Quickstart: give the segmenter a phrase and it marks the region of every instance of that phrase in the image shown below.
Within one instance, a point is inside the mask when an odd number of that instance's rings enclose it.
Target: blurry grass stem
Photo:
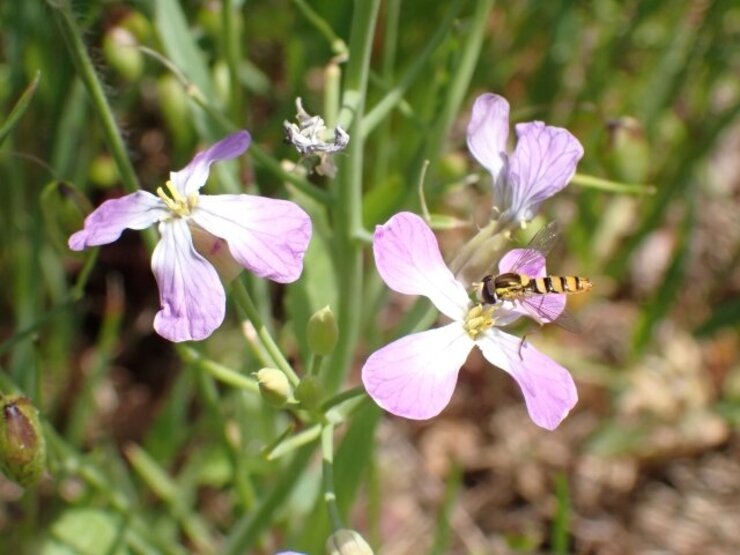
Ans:
[[[240,308],[245,312],[246,316],[252,323],[263,345],[272,359],[277,368],[284,372],[293,386],[296,386],[300,380],[266,327],[256,306],[243,283],[238,280],[233,283],[232,289],[233,297]]]
[[[51,8],[55,19],[67,46],[69,53],[86,88],[94,108],[102,124],[107,143],[116,162],[125,190],[130,193],[138,191],[140,187],[135,171],[127,152],[113,113],[105,96],[102,86],[82,40],[80,31],[70,12],[70,6],[68,0],[46,0]]]
[[[362,318],[362,295],[363,271],[361,245],[356,238],[363,231],[362,212],[364,146],[365,142],[362,137],[362,119],[364,113],[371,53],[380,0],[359,0],[355,2],[350,35],[350,56],[345,74],[345,84],[338,124],[349,131],[351,138],[339,178],[336,182],[336,203],[333,207],[336,230],[337,265],[339,294],[338,321],[340,332],[338,342],[327,371],[325,383],[330,393],[336,392],[342,384],[351,364],[360,330]]]

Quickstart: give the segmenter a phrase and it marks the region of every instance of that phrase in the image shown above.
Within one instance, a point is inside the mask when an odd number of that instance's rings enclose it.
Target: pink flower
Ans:
[[[511,322],[513,311],[496,305],[472,304],[463,285],[457,281],[444,263],[435,236],[423,220],[415,214],[403,212],[394,216],[385,224],[376,228],[373,247],[377,269],[387,285],[399,293],[427,296],[452,322],[442,327],[402,337],[371,354],[362,369],[362,378],[365,388],[378,405],[395,415],[413,419],[428,419],[440,413],[450,401],[460,369],[472,348],[477,346],[488,361],[510,374],[518,383],[524,396],[529,414],[534,423],[549,430],[555,429],[577,402],[576,387],[569,372],[527,343],[523,345],[519,338],[497,329],[496,325]],[[535,275],[544,275],[544,258],[540,256],[540,263],[532,262],[529,270]]]
[[[506,149],[509,130],[509,104],[503,97],[488,93],[480,96],[475,101],[467,131],[467,141],[470,152],[492,174],[493,186],[493,207],[500,213],[499,220],[522,222],[532,220],[542,202],[564,188],[573,176],[578,162],[583,157],[583,148],[578,140],[566,129],[546,125],[538,121],[517,124],[515,127],[518,139],[514,152],[508,156]]]
[[[172,341],[200,340],[209,336],[223,321],[225,314],[225,292],[215,268],[194,248],[191,230],[212,235],[214,246],[219,246],[221,240],[225,241],[231,256],[240,265],[259,276],[283,283],[295,281],[302,273],[303,257],[312,233],[311,222],[307,214],[293,202],[243,194],[200,195],[199,190],[206,184],[211,163],[236,158],[247,149],[251,139],[247,131],[239,131],[197,154],[183,170],[171,173],[165,191],[160,187],[155,195],[143,190],[104,202],[86,218],[83,229],[73,234],[68,241],[70,249],[78,251],[88,247],[106,244],[117,240],[125,228],[141,230],[157,222],[161,238],[152,255],[152,266],[159,288],[161,308],[154,318],[154,329],[163,337]]]

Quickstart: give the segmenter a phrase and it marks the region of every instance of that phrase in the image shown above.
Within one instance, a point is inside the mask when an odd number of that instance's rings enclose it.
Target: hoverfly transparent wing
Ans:
[[[556,222],[550,222],[539,230],[527,245],[523,247],[518,247],[522,250],[519,256],[513,263],[508,272],[530,274],[519,271],[528,266],[542,257],[546,258],[549,253],[557,242],[559,237],[558,226]]]
[[[554,324],[567,330],[576,333],[580,332],[580,327],[576,319],[565,308],[566,298],[564,294],[553,293],[544,295],[527,295],[514,302],[520,304],[520,308],[529,313],[531,317],[541,324]],[[522,247],[521,255],[513,262],[510,272],[528,274],[520,270],[539,260],[540,257],[546,257],[558,241],[559,237],[559,229],[556,222],[550,222],[539,230],[526,247]]]
[[[556,293],[544,295],[532,295],[524,297],[516,301],[522,305],[519,307],[529,313],[537,321],[542,325],[547,324],[554,324],[572,333],[581,333],[581,327],[576,319],[565,307],[566,295]]]

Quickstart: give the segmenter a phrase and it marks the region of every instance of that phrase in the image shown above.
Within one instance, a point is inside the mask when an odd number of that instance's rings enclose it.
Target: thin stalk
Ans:
[[[346,390],[323,402],[321,406],[321,411],[325,413],[330,409],[345,402],[355,398],[367,395],[363,386],[356,386],[356,387]]]
[[[222,4],[221,19],[221,24],[223,32],[223,48],[229,74],[231,119],[234,121],[239,122],[243,121],[243,91],[240,85],[239,72],[240,60],[239,37],[237,24],[237,15],[234,8],[234,0],[223,0]]]
[[[334,427],[331,425],[325,425],[322,429],[321,434],[322,456],[322,471],[323,493],[324,500],[326,504],[333,531],[335,532],[344,527],[342,521],[337,505],[334,485],[333,464],[333,437]]]
[[[628,184],[587,175],[579,174],[575,174],[571,180],[571,184],[603,191],[625,194],[652,195],[656,194],[656,189],[653,185],[633,184]]]
[[[245,464],[245,459],[238,444],[234,443],[229,437],[227,421],[222,412],[221,405],[217,389],[212,379],[206,374],[202,372],[196,372],[196,378],[198,390],[212,416],[217,423],[217,428],[221,434],[221,441],[228,454],[233,468],[235,489],[242,507],[249,508],[254,505],[256,495]]]
[[[244,312],[253,325],[261,342],[278,368],[285,373],[294,387],[298,384],[299,378],[270,334],[246,288],[241,281],[236,280],[232,288],[233,297],[238,305]]]
[[[355,239],[362,233],[362,180],[364,141],[362,137],[362,118],[364,111],[373,38],[380,0],[358,0],[355,5],[350,36],[350,48],[351,56],[347,67],[343,103],[338,122],[342,127],[349,130],[351,137],[341,179],[336,192],[337,201],[334,207],[337,235],[336,243],[339,298],[338,319],[340,330],[339,339],[326,376],[326,386],[330,393],[338,390],[349,368],[361,326],[362,298],[357,292],[362,290],[363,269],[360,243]]]
[[[347,56],[347,47],[343,40],[337,36],[329,24],[304,0],[293,0],[293,2],[305,17],[325,38],[331,46],[336,55]]]
[[[200,369],[211,375],[215,379],[231,387],[249,392],[255,394],[259,394],[259,386],[255,380],[244,375],[215,361],[205,358],[193,348],[179,344],[175,346],[179,355],[184,362],[195,364]]]
[[[86,88],[92,103],[102,123],[105,137],[120,173],[124,188],[128,192],[134,192],[140,189],[139,182],[125,146],[114,116],[105,96],[102,86],[82,40],[80,32],[69,10],[69,4],[66,0],[46,1],[51,8],[55,19],[66,43],[71,57]]]
[[[449,30],[460,10],[462,4],[459,2],[451,4],[445,16],[432,37],[427,43],[424,48],[414,59],[413,63],[394,86],[389,87],[384,97],[369,110],[363,119],[362,129],[363,137],[367,137],[388,115],[403,99],[405,93],[421,74],[423,69],[433,54],[445,38],[449,36]],[[395,6],[391,5],[388,10],[389,20],[386,25],[388,32],[385,42],[384,65],[381,76],[384,84],[390,83],[392,64],[395,54],[395,38],[397,21],[393,17],[393,10]]]
[[[295,485],[301,476],[314,450],[314,445],[308,445],[298,451],[290,464],[282,474],[281,478],[270,488],[262,503],[255,512],[245,515],[233,526],[222,550],[222,555],[240,555],[246,553],[255,543],[261,531],[268,527],[275,512],[294,490]]]

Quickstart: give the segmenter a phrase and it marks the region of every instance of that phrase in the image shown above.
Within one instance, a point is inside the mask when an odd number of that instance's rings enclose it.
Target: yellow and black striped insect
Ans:
[[[562,302],[558,303],[547,302],[548,295],[574,294],[589,291],[592,287],[592,283],[588,278],[581,276],[548,275],[541,277],[533,277],[525,271],[541,257],[546,257],[558,239],[557,225],[553,222],[539,230],[527,246],[521,249],[521,253],[506,273],[496,275],[489,274],[476,284],[478,300],[484,304],[496,305],[505,301],[518,302],[541,323],[555,323],[573,331],[577,330],[577,324],[563,309]]]

